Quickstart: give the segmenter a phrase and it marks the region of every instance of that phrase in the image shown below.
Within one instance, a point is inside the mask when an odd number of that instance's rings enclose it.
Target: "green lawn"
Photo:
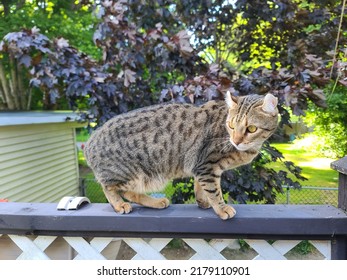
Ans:
[[[338,179],[338,173],[330,168],[330,163],[334,161],[334,159],[324,158],[320,156],[314,151],[297,147],[294,142],[293,144],[274,144],[272,145],[284,154],[285,160],[294,162],[298,166],[302,168],[302,175],[309,179],[300,183],[304,186],[310,186],[333,187],[337,187]],[[279,163],[271,163],[270,166],[277,170],[283,169],[283,166]]]
[[[318,155],[316,152],[298,145],[294,143],[292,144],[273,144],[273,146],[282,152],[285,158],[285,160],[294,162],[298,166],[302,168],[302,175],[308,179],[308,180],[300,182],[304,189],[297,190],[291,189],[289,190],[285,189],[283,194],[277,194],[277,204],[285,203],[294,204],[328,204],[337,206],[337,201],[338,191],[326,189],[328,190],[305,189],[305,186],[311,186],[329,188],[336,188],[338,185],[338,173],[330,168],[330,164],[334,159],[325,158]],[[280,170],[284,168],[280,163],[271,163],[270,166],[276,170]]]

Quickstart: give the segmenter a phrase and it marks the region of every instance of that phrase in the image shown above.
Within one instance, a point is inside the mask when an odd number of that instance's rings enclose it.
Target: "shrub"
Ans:
[[[305,120],[307,124],[314,127],[314,131],[313,134],[321,140],[313,147],[324,155],[330,157],[342,157],[347,155],[347,88],[344,86],[337,86],[333,93],[331,93],[333,86],[332,84],[324,90],[327,92],[327,108],[321,108],[311,105],[306,115]]]

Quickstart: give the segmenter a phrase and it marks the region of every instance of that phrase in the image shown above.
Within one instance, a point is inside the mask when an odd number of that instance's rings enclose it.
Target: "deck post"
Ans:
[[[331,163],[331,168],[339,172],[338,191],[338,207],[345,212],[347,212],[347,156]],[[347,259],[347,236],[342,236],[332,241],[332,247],[331,251],[332,255],[331,254],[332,259]]]
[[[347,156],[344,157],[331,163],[331,168],[339,172],[338,195],[338,208],[339,208],[346,212],[347,210]]]
[[[346,260],[347,258],[347,239],[344,235],[343,237],[339,237],[335,239],[332,240],[331,245],[331,259],[334,260]]]

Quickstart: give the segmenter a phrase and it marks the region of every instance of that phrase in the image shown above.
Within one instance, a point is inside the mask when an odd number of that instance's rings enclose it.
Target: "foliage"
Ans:
[[[246,203],[247,201],[256,202],[275,203],[277,193],[282,192],[282,186],[292,186],[295,188],[300,188],[300,184],[287,176],[288,172],[281,170],[277,172],[273,169],[265,166],[272,161],[282,160],[284,158],[277,150],[275,154],[272,147],[272,155],[263,149],[259,155],[252,163],[233,170],[229,170],[223,173],[222,189],[239,203]],[[288,161],[284,161],[285,168],[301,180],[307,179],[300,175],[301,169],[293,164],[293,162]]]
[[[24,0],[20,1],[2,1],[2,6],[0,3],[0,34],[1,38],[10,31],[17,31],[22,28],[26,28],[30,29],[34,26],[37,26],[33,30],[41,29],[46,34],[51,37],[63,37],[76,47],[94,57],[100,57],[100,52],[92,42],[93,31],[93,25],[96,21],[91,12],[92,8],[91,1],[84,1],[80,2],[76,1],[27,1]],[[52,109],[57,107],[57,103],[64,104],[61,99],[56,103],[49,102],[48,94],[46,89],[42,89],[46,95],[42,103],[42,92],[36,89],[27,87],[31,76],[25,68],[29,66],[30,62],[27,55],[23,57],[18,61],[18,54],[2,52],[0,56],[0,109],[13,110],[28,110],[32,108],[36,109],[38,104],[42,106],[46,109]],[[46,42],[42,38],[38,37],[36,43],[31,41],[33,49]],[[20,48],[25,48],[25,44],[21,44]]]
[[[325,107],[325,97],[321,89],[330,79],[331,58],[325,52],[334,49],[334,39],[337,34],[338,18],[341,8],[340,1],[320,0],[313,4],[309,1],[255,1],[239,0],[234,2],[218,0],[174,1],[106,0],[94,5],[98,24],[94,29],[93,40],[103,55],[100,61],[86,55],[61,36],[52,40],[35,27],[7,34],[0,44],[0,51],[4,56],[13,57],[21,65],[29,70],[31,86],[38,87],[45,92],[45,103],[52,104],[64,97],[72,109],[80,111],[80,120],[97,121],[99,126],[115,115],[126,111],[158,102],[171,100],[199,104],[212,99],[223,99],[225,92],[229,90],[235,95],[260,94],[271,92],[279,98],[280,104],[279,109],[282,116],[281,125],[289,120],[288,107],[296,114],[302,114],[310,102]],[[289,181],[283,171],[277,172],[263,166],[269,161],[278,160],[282,156],[275,150],[268,147],[252,165],[225,173],[222,186],[238,201],[265,199],[269,204],[274,201],[276,191],[280,191],[280,185]],[[299,171],[289,163],[285,166],[300,179]],[[339,44],[346,44],[346,38],[340,35]],[[58,2],[43,2],[58,6]]]
[[[299,253],[301,255],[306,255],[312,252],[315,248],[308,240],[302,240],[298,245],[294,247],[293,251]]]
[[[196,34],[195,41],[198,50],[205,53],[212,48],[215,54],[211,59],[226,73],[233,77],[232,86],[236,94],[248,94],[253,91],[263,93],[271,91],[281,98],[281,103],[291,107],[295,114],[302,114],[310,100],[320,106],[324,106],[324,96],[319,88],[329,80],[329,76],[325,64],[328,57],[325,52],[333,49],[337,31],[337,18],[341,10],[340,1],[315,1],[315,4],[309,4],[305,1],[253,1],[241,0],[228,4],[224,1],[181,1],[181,12],[185,17],[185,21],[189,29]],[[241,68],[249,75],[243,76],[236,72],[234,68]],[[228,58],[237,57],[237,61],[230,64]],[[340,36],[340,45],[344,44],[346,39]],[[255,68],[260,65],[266,66],[269,68]],[[326,40],[328,35],[331,40]]]
[[[171,202],[174,204],[179,204],[192,200],[193,197],[194,199],[194,182],[193,178],[186,178],[182,179],[174,179],[172,185],[175,191],[174,192],[171,197]]]
[[[335,91],[329,94],[333,86],[327,88],[328,95],[327,102],[328,106],[324,109],[312,105],[311,110],[308,110],[305,119],[308,124],[314,127],[314,135],[318,136],[321,141],[320,142],[316,142],[315,149],[321,152],[323,155],[336,158],[347,155],[347,88],[341,85],[336,87]]]
[[[21,0],[17,1],[12,0],[8,1],[1,1],[0,8],[0,39],[10,32],[15,32],[22,29],[30,29],[35,26],[42,31],[43,34],[52,39],[59,37],[65,38],[73,46],[95,58],[100,58],[100,52],[93,42],[94,26],[98,21],[93,14],[93,5],[94,1],[85,0],[81,1],[70,0],[66,1],[52,0],[39,0],[35,1]]]
[[[288,172],[281,170],[277,172],[273,169],[265,166],[273,161],[279,161],[283,160],[282,154],[274,148],[267,145],[266,146],[253,162],[251,164],[239,167],[239,168],[226,171],[222,175],[221,185],[223,192],[228,194],[228,198],[242,204],[248,201],[253,202],[275,203],[277,193],[283,193],[282,186],[291,186],[295,188],[300,188],[300,184],[288,177]],[[172,183],[177,190],[172,198],[173,203],[180,203],[191,200],[194,195],[194,183],[192,179],[187,179],[185,180],[176,180]],[[284,165],[290,173],[294,174],[296,178],[302,180],[307,179],[300,175],[301,169],[289,161],[283,161]]]
[[[76,66],[81,76],[77,82],[74,71],[55,71],[55,78],[48,83],[31,83],[44,89],[53,101],[67,91],[67,98],[72,108],[78,108],[77,99],[88,99],[89,112],[81,117],[93,120],[97,119],[100,124],[114,115],[138,107],[161,101],[172,100],[200,103],[213,99],[223,98],[224,93],[229,89],[236,95],[243,95],[256,92],[263,93],[271,91],[279,97],[281,103],[291,107],[296,114],[301,114],[307,107],[308,99],[321,106],[324,106],[324,96],[319,88],[314,88],[314,84],[324,85],[329,78],[324,59],[308,53],[308,49],[321,54],[321,47],[311,45],[312,36],[317,43],[317,33],[306,31],[314,24],[321,24],[321,28],[325,27],[327,18],[320,15],[321,6],[312,8],[319,16],[314,17],[294,1],[269,2],[264,6],[263,1],[252,1],[252,6],[246,1],[238,1],[234,4],[202,0],[198,1],[150,1],[145,4],[138,0],[132,1],[104,1],[95,9],[100,21],[94,33],[94,42],[102,50],[103,58],[101,63],[93,62],[68,44],[61,43],[59,51],[54,58],[43,53],[44,61],[31,61],[29,66],[35,79],[48,80],[40,77],[44,63],[64,69]],[[256,51],[256,46],[264,45],[271,50],[271,65],[281,65],[281,68],[262,68],[249,70],[249,75],[245,76],[238,72],[219,55],[213,63],[208,65],[198,53],[212,47],[220,54],[226,51],[238,55],[242,64],[263,58],[261,50]],[[35,38],[37,32],[28,31],[14,34],[4,40],[9,47],[5,50],[19,59],[33,47],[40,51],[39,46],[17,45],[18,40],[40,41]],[[60,56],[69,53],[69,63],[59,63]],[[52,39],[47,47],[54,54],[57,50]],[[76,93],[71,94],[68,88],[72,82],[77,89]],[[284,122],[288,121],[286,111],[282,105],[281,110]],[[194,35],[194,46],[190,44],[191,31]],[[46,40],[41,40],[42,45],[48,44]],[[339,9],[332,5],[329,9]],[[86,62],[77,62],[83,58]]]

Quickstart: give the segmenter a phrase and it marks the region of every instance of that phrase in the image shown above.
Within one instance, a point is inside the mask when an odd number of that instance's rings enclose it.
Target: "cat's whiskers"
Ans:
[[[214,146],[217,147],[224,145],[223,146],[226,144],[230,143],[230,141],[231,140],[227,139],[226,140],[219,143]],[[225,147],[221,148],[224,149],[224,148]]]
[[[206,140],[210,142],[215,141],[225,140],[220,143],[216,144],[216,146],[221,145],[219,144],[223,144],[228,141],[229,141],[229,137],[223,136],[225,137],[219,137],[207,138]]]
[[[211,141],[226,140],[230,139],[229,138],[225,136],[223,137],[215,137],[207,138],[204,140]]]
[[[220,153],[223,153],[227,151],[232,145],[232,144],[228,139],[228,143],[221,149]]]

